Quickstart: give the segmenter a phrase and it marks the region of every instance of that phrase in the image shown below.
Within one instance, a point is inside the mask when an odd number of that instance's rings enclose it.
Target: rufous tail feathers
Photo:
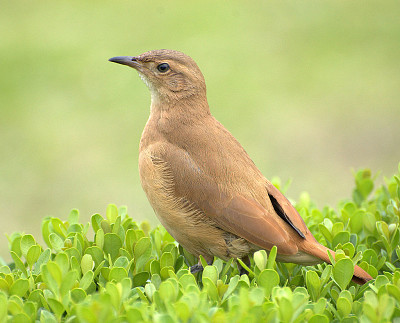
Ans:
[[[316,257],[328,263],[332,263],[329,258],[328,253],[329,251],[335,259],[335,252],[328,248],[316,242],[310,242],[306,241],[303,247],[303,251]],[[373,279],[369,274],[360,267],[356,265],[354,268],[354,272],[353,276],[352,281],[360,285],[362,285]]]

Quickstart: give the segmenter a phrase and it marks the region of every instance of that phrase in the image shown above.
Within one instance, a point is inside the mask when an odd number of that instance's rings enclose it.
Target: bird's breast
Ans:
[[[217,227],[215,223],[198,208],[195,204],[176,193],[174,178],[167,163],[160,158],[155,157],[154,146],[150,145],[147,149],[142,150],[140,154],[139,161],[140,177],[143,188],[152,207],[161,223],[166,229],[183,247],[196,256],[203,255],[209,262],[216,255],[225,259],[227,254],[227,249],[224,237],[225,232]]]

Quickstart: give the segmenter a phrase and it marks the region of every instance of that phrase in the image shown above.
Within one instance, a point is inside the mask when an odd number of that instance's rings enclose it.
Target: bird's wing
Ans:
[[[185,151],[172,149],[163,149],[164,153],[161,158],[168,171],[168,176],[173,178],[175,198],[184,199],[192,205],[200,209],[220,227],[225,230],[243,238],[265,249],[270,249],[275,244],[281,254],[295,254],[298,250],[293,235],[297,238],[305,233],[307,229],[300,216],[297,212],[278,190],[268,186],[266,181],[265,198],[271,197],[274,202],[272,207],[268,210],[248,194],[226,190],[225,183],[219,182],[212,176],[204,172]]]
[[[277,246],[279,253],[289,255],[297,253],[298,249],[292,237],[292,233],[290,228],[285,226],[276,214],[267,210],[263,206],[253,199],[244,197],[240,195],[236,195],[228,201],[217,201],[214,206],[210,205],[208,201],[200,201],[201,206],[207,215],[211,217],[216,223],[224,229],[241,237],[265,249],[269,250],[275,245]]]
[[[303,238],[310,233],[303,220],[297,211],[284,195],[271,183],[268,181],[266,181],[266,187],[268,194],[270,200],[273,206],[276,213],[286,222]]]

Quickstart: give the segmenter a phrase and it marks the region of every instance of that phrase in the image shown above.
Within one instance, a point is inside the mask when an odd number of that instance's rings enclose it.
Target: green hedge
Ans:
[[[257,321],[282,322],[327,322],[333,320],[351,322],[389,322],[400,319],[400,231],[399,227],[400,207],[400,174],[395,175],[373,193],[374,181],[369,170],[355,172],[355,188],[351,199],[340,202],[337,211],[327,206],[321,210],[315,207],[307,194],[303,194],[296,206],[310,229],[320,242],[338,252],[333,265],[302,266],[275,262],[276,248],[268,254],[264,251],[256,252],[252,258],[248,275],[239,276],[236,260],[225,262],[216,258],[212,266],[205,266],[204,272],[193,275],[187,269],[198,261],[189,254],[160,226],[152,230],[147,223],[138,224],[129,216],[125,207],[108,206],[105,219],[99,213],[92,216],[91,223],[80,224],[78,210],[71,211],[66,223],[57,218],[44,218],[42,226],[42,234],[47,247],[40,246],[32,235],[16,233],[9,237],[10,251],[13,262],[7,265],[3,261],[0,270],[0,321],[23,322],[141,322],[250,322]],[[360,287],[350,281],[356,262],[376,279]],[[279,188],[279,180],[273,184]]]

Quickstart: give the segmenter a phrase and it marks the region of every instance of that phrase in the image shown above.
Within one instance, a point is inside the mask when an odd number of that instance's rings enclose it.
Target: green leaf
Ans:
[[[128,217],[128,213],[127,206],[123,206],[125,205],[121,206],[118,209],[118,213],[121,217],[122,220],[126,220],[124,219]]]
[[[130,308],[126,310],[127,318],[127,319],[129,323],[144,322],[143,316],[141,312],[138,308]]]
[[[53,314],[46,310],[42,310],[40,313],[40,322],[43,323],[56,323],[58,322],[56,318]]]
[[[389,283],[389,279],[386,276],[380,275],[377,278],[376,276],[375,283],[375,287],[379,290],[381,286],[384,286],[388,284]]]
[[[120,238],[117,234],[113,233],[106,233],[104,236],[104,245],[103,249],[105,253],[110,255],[112,260],[114,261],[118,256],[119,252],[119,250],[122,246],[122,242]]]
[[[125,236],[125,245],[127,250],[132,254],[133,254],[133,249],[135,244],[138,239],[137,240],[136,234],[134,229],[131,228],[127,230]],[[160,245],[158,249],[159,251],[161,248],[161,242],[160,240]]]
[[[214,266],[206,266],[203,270],[202,278],[209,278],[211,282],[215,285],[217,284],[218,274],[217,268]]]
[[[22,297],[25,295],[29,288],[29,283],[28,279],[18,278],[20,279],[15,280],[13,284],[11,285],[10,292],[11,295],[16,295],[20,297]]]
[[[365,179],[359,182],[358,188],[360,192],[364,198],[368,197],[368,195],[372,192],[374,185],[373,181],[369,179]]]
[[[102,270],[105,263],[105,260],[103,260],[97,267],[95,271],[94,272],[94,277],[97,277],[101,270]]]
[[[181,285],[185,290],[190,286],[197,286],[196,280],[192,274],[184,274],[179,278],[179,282]]]
[[[155,285],[151,283],[147,283],[145,286],[145,293],[147,297],[148,297],[150,301],[153,301],[153,295],[156,290],[156,289]]]
[[[103,220],[101,223],[101,229],[105,234],[107,233],[111,233],[112,231],[111,226],[108,220]]]
[[[172,254],[169,252],[164,252],[161,257],[160,262],[160,264],[161,268],[168,267],[172,267],[174,266],[174,262]]]
[[[83,230],[82,225],[78,224],[71,224],[68,228],[67,232],[68,234],[75,233],[82,233]]]
[[[128,274],[125,268],[119,267],[114,267],[110,270],[109,277],[109,281],[113,281],[118,282],[127,277],[128,277]]]
[[[88,289],[90,285],[93,281],[94,274],[93,271],[87,271],[82,277],[79,283],[79,288],[84,289],[82,290],[86,290]]]
[[[134,287],[140,286],[144,286],[149,278],[150,278],[150,276],[148,272],[141,272],[133,276],[132,282]]]
[[[327,304],[327,300],[324,298],[319,298],[317,302],[314,305],[313,309],[314,313],[318,314],[322,314],[323,313],[325,309]]]
[[[208,264],[204,257],[201,255],[200,254],[199,259],[201,264],[204,269]]]
[[[155,259],[151,261],[150,268],[150,272],[152,275],[155,274],[160,274],[160,268],[161,270],[160,263],[158,260]]]
[[[392,295],[400,304],[400,289],[399,287],[392,284],[388,284],[386,287],[389,295]]]
[[[21,248],[20,244],[22,237],[19,233],[14,233],[16,234],[12,234],[10,238],[9,236],[8,238],[10,242],[10,251],[11,251],[15,252],[20,258],[22,255]]]
[[[28,264],[31,269],[33,266],[38,260],[41,254],[41,247],[38,245],[32,245],[29,249],[27,253],[26,258]]]
[[[33,236],[29,234],[25,234],[27,235],[23,235],[20,241],[20,249],[22,253],[22,255],[26,258],[28,251],[29,250],[31,246],[36,245],[36,242]]]
[[[339,244],[339,243],[343,245],[349,242],[350,240],[350,233],[347,231],[342,231],[344,232],[340,232],[334,236],[332,243],[332,246],[335,247]]]
[[[21,260],[15,252],[11,251],[10,252],[10,253],[14,261],[16,268],[22,271],[22,273],[26,276],[24,277],[28,277],[27,271],[25,266]]]
[[[75,288],[71,290],[71,299],[76,305],[76,303],[80,303],[84,301],[86,299],[87,295],[83,288]]]
[[[174,268],[170,266],[166,266],[161,269],[160,274],[161,278],[164,280],[170,277],[170,271],[174,272]]]
[[[77,260],[81,260],[82,256],[81,257],[82,252],[77,249],[83,250],[77,245],[81,242],[78,243],[78,239],[77,241],[76,239],[77,243],[76,242],[77,247],[79,248],[72,247],[68,247],[70,248],[65,249],[64,253],[68,256],[69,259],[72,259],[74,256]]]
[[[261,272],[257,278],[257,281],[258,285],[264,288],[266,295],[268,299],[271,294],[271,292],[273,288],[279,284],[279,276],[277,272],[275,270],[271,269],[266,269]]]
[[[70,271],[64,276],[62,281],[60,285],[60,295],[63,297],[67,295],[68,293],[72,288],[76,282],[78,277],[78,275],[76,271],[72,270],[73,271]]]
[[[229,270],[230,268],[231,270],[231,266],[234,260],[234,258],[230,258],[230,259],[225,265],[221,273],[220,274],[220,278],[222,278],[223,279],[227,274]]]
[[[282,296],[278,297],[275,297],[275,298],[279,305],[279,308],[280,316],[283,322],[289,322],[292,320],[293,314],[293,305],[291,301],[290,297],[287,297]]]
[[[123,268],[128,269],[128,267],[130,263],[130,262],[127,257],[123,256],[119,256],[121,257],[118,257],[114,263],[114,267],[125,267]]]
[[[89,271],[93,270],[94,266],[94,263],[91,255],[87,253],[82,258],[81,262],[81,266],[82,274],[84,274]]]
[[[50,307],[54,313],[55,315],[58,319],[60,322],[61,317],[65,310],[63,304],[57,300],[53,298],[48,298],[47,301]]]
[[[323,235],[327,241],[331,243],[333,239],[331,232],[329,231],[325,225],[321,224],[319,224],[319,230]]]
[[[378,231],[379,232],[381,237],[385,239],[387,242],[390,241],[390,234],[389,230],[388,225],[386,222],[382,221],[377,221],[376,223],[376,227]]]
[[[262,305],[265,300],[265,294],[264,289],[255,287],[257,288],[250,289],[249,296],[249,300],[255,304],[256,306],[258,305]]]
[[[346,243],[342,246],[342,249],[348,257],[352,258],[354,256],[355,250],[354,245],[350,242]],[[361,258],[361,253],[360,256]]]
[[[96,242],[96,246],[100,248],[101,249],[105,248],[104,247],[104,230],[102,229],[100,229],[96,231],[95,242]]]
[[[339,313],[342,317],[346,317],[347,316],[351,313],[352,305],[350,301],[346,298],[342,297],[339,297],[337,301],[337,309]]]
[[[86,254],[91,255],[92,261],[93,259],[96,267],[104,260],[104,254],[102,249],[101,249],[97,246],[94,246],[87,248],[85,251]],[[82,259],[83,261],[83,256]]]
[[[146,237],[141,237],[137,242],[134,248],[134,256],[136,263],[136,271],[140,271],[142,270],[144,265],[146,264],[150,257],[152,252],[152,247],[150,238]]]
[[[330,322],[329,318],[325,315],[321,314],[315,314],[309,319],[308,323],[328,323]]]
[[[13,316],[12,322],[19,323],[24,323],[30,321],[31,319],[26,313],[22,312],[14,315]]]
[[[15,315],[21,312],[22,312],[23,305],[22,298],[18,297],[20,296],[13,295],[9,298],[8,303],[8,310],[11,315]]]
[[[143,230],[140,229],[136,229],[135,231],[136,239],[138,240],[143,237],[145,236],[145,235],[143,231]]]
[[[0,292],[0,322],[6,322],[7,320],[7,297],[4,293]]]
[[[320,294],[321,281],[318,275],[315,271],[309,270],[306,274],[306,284],[311,297],[313,301],[317,301]]]
[[[99,214],[94,214],[91,218],[91,222],[93,229],[93,230],[96,234],[98,230],[101,229],[101,222],[105,219]]]
[[[50,219],[51,232],[52,231],[60,236],[63,240],[66,238],[67,234],[67,229],[64,224],[60,219],[54,217]]]
[[[68,271],[70,266],[69,265],[69,259],[66,253],[62,252],[59,252],[55,257],[55,261],[61,271],[62,276],[66,275],[66,274]]]
[[[277,255],[277,247],[275,246],[273,246],[270,251],[268,256],[267,265],[267,269],[273,269],[275,264],[275,260]]]
[[[118,216],[118,210],[116,206],[117,205],[111,204],[107,205],[106,216],[110,224],[115,222]]]
[[[10,284],[3,278],[0,278],[0,291],[4,291],[4,292],[8,293],[10,288]]]
[[[64,240],[59,236],[56,234],[55,233],[51,233],[49,236],[50,245],[56,252],[60,252],[64,246]]]
[[[206,292],[207,290],[207,294],[210,299],[215,302],[219,300],[219,296],[217,288],[213,281],[211,279],[207,277],[204,277],[202,278],[203,288]]]
[[[115,223],[112,226],[112,232],[118,234],[118,236],[120,231],[121,225],[121,218],[119,215],[116,219]],[[124,232],[122,229],[122,236],[120,235],[121,240],[123,237],[124,239]]]
[[[75,224],[79,224],[79,210],[75,209],[72,209],[68,217],[68,221],[69,225]]]
[[[351,217],[349,223],[350,228],[352,233],[360,233],[363,227],[363,218],[365,215],[365,211],[363,210],[357,210]]]
[[[51,250],[48,248],[42,252],[39,257],[35,265],[35,267],[33,271],[33,274],[38,275],[40,272],[40,268],[42,264],[46,264],[50,259],[51,254]]]
[[[107,292],[110,296],[110,301],[115,310],[116,309],[119,307],[119,306],[121,298],[120,290],[117,285],[113,282],[108,282],[106,285],[106,290]]]
[[[241,267],[245,269],[248,273],[250,275],[253,277],[255,276],[255,274],[243,261],[239,258],[237,258],[237,260]]]
[[[266,251],[264,250],[260,250],[256,252],[255,251],[253,258],[254,256],[254,261],[256,265],[259,269],[261,271],[265,269],[266,268],[267,260],[268,257]]]
[[[37,304],[31,301],[25,301],[23,308],[24,311],[27,315],[31,321],[34,321],[36,317],[37,311]]]
[[[362,260],[363,260],[369,264],[376,266],[378,263],[378,257],[376,253],[373,249],[368,249],[364,251],[363,254]]]
[[[42,272],[43,278],[46,283],[53,292],[54,293],[58,293],[59,286],[61,285],[62,279],[62,274],[61,270],[57,264],[53,261],[49,261],[47,264],[42,266]]]
[[[45,218],[42,222],[41,230],[42,232],[42,236],[44,240],[47,245],[47,246],[51,247],[51,245],[49,237],[51,232],[50,231],[50,227],[49,229],[50,223],[50,218]]]
[[[191,311],[189,305],[186,303],[181,301],[179,301],[174,304],[174,306],[173,304],[174,310],[180,321],[184,322],[188,322],[189,319],[191,315]]]
[[[343,291],[346,288],[350,282],[354,273],[354,266],[352,260],[348,258],[343,258],[336,262],[336,263],[333,268],[333,276],[335,281]]]
[[[161,299],[166,303],[172,303],[176,300],[177,294],[177,293],[173,284],[168,280],[166,280],[161,283],[158,291]]]

